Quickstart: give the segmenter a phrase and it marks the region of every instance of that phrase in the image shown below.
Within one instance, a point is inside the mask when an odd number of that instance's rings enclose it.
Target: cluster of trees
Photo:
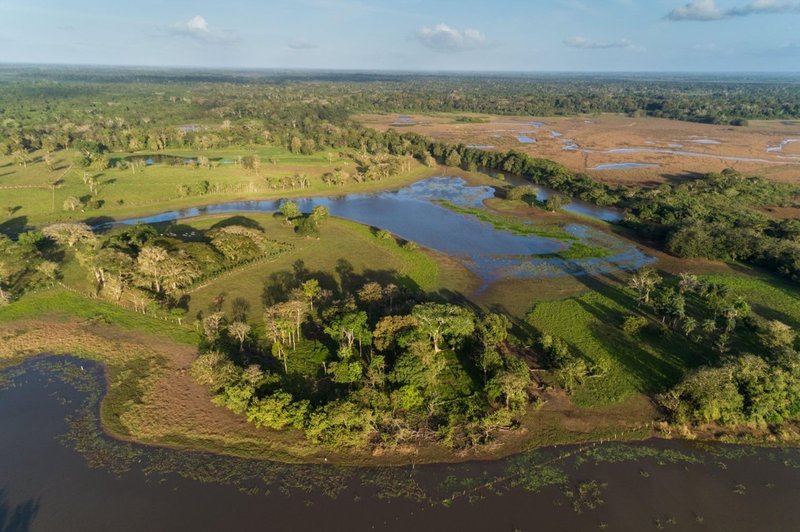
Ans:
[[[619,202],[628,211],[624,223],[645,237],[661,242],[667,251],[680,257],[734,260],[752,263],[768,268],[794,280],[800,279],[800,223],[795,220],[775,220],[754,209],[759,207],[792,204],[800,189],[795,186],[772,183],[760,177],[748,177],[729,169],[719,173],[713,173],[687,183],[672,185],[666,184],[654,189],[641,189],[625,192]]]
[[[351,294],[323,287],[316,277],[296,278],[287,293],[264,308],[264,335],[235,318],[230,320],[220,310],[198,318],[204,339],[202,353],[192,367],[193,378],[211,388],[215,401],[258,425],[278,430],[291,427],[303,431],[310,441],[333,447],[390,446],[435,441],[456,449],[489,443],[500,431],[512,429],[529,402],[530,371],[523,361],[506,350],[510,320],[499,314],[479,315],[459,305],[419,301],[393,284],[365,283]]]
[[[770,321],[754,326],[752,332],[755,339],[750,347],[752,352],[743,351],[736,355],[725,356],[717,366],[701,368],[690,373],[673,389],[657,398],[673,423],[696,426],[710,424],[734,428],[745,426],[761,429],[768,429],[779,435],[791,437],[791,432],[782,435],[787,425],[800,420],[800,354],[796,349],[796,334],[789,326],[779,321]]]
[[[20,234],[15,241],[0,233],[0,306],[7,304],[15,299],[26,291],[49,285],[56,281],[58,275],[60,254],[52,248],[48,239],[41,231],[29,231]]]
[[[740,296],[731,291],[726,285],[699,280],[695,275],[685,273],[665,280],[654,270],[647,268],[638,271],[631,275],[628,285],[635,293],[638,304],[647,314],[634,314],[627,317],[623,324],[623,331],[634,336],[650,325],[648,318],[654,319],[659,327],[683,335],[692,342],[701,344],[722,354],[726,354],[746,341],[746,335],[756,326],[757,320],[752,316],[749,304]]]
[[[49,225],[40,232],[34,231],[21,234],[15,242],[4,236],[0,240],[4,252],[0,264],[0,291],[5,302],[29,289],[58,280],[63,263],[74,257],[85,270],[97,293],[115,302],[127,302],[142,312],[168,311],[178,318],[186,312],[182,294],[192,284],[235,266],[266,256],[272,256],[285,252],[290,245],[269,239],[260,229],[241,225],[225,225],[202,232],[198,231],[187,237],[179,237],[173,233],[162,234],[152,226],[140,225],[113,230],[107,234],[97,234],[86,223],[66,222]]]
[[[321,226],[330,216],[329,210],[326,206],[320,205],[314,207],[311,212],[307,214],[303,214],[298,204],[293,201],[284,201],[280,206],[279,211],[275,216],[282,216],[286,223],[294,226],[296,232],[303,236],[310,236],[317,235]]]

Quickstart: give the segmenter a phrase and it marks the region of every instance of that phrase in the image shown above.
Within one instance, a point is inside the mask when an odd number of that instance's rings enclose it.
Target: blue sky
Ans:
[[[800,71],[800,0],[371,0],[135,0],[0,0],[0,62],[271,68],[544,71]]]

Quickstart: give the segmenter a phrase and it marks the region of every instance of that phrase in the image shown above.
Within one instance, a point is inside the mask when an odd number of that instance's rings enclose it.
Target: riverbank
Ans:
[[[133,531],[149,528],[212,530],[233,526],[246,531],[267,520],[280,529],[338,528],[349,530],[428,530],[457,526],[460,530],[609,529],[615,530],[670,529],[796,529],[797,516],[783,510],[797,498],[799,451],[657,440],[632,443],[609,442],[542,448],[501,460],[388,468],[288,464],[132,444],[107,437],[101,430],[98,414],[103,385],[100,367],[77,358],[51,356],[32,360],[0,375],[0,419],[5,429],[0,435],[0,478],[5,479],[0,495],[0,510],[31,531],[57,529],[106,530],[108,521],[119,522],[118,530]],[[17,413],[25,407],[38,413],[35,426]]]
[[[97,300],[87,300],[62,290],[41,291],[0,311],[0,356],[3,366],[15,365],[41,353],[70,354],[101,363],[105,369],[107,389],[102,402],[101,415],[104,429],[115,438],[159,446],[207,451],[241,457],[305,463],[334,463],[354,465],[396,465],[498,459],[533,447],[621,437],[636,439],[648,436],[641,429],[651,411],[639,403],[631,410],[631,404],[578,411],[555,393],[551,405],[527,415],[522,429],[499,440],[497,444],[468,453],[455,453],[435,445],[401,448],[379,452],[359,451],[341,453],[311,445],[299,432],[259,429],[223,408],[213,405],[208,391],[191,380],[188,369],[196,353],[195,333],[191,329],[130,312]]]

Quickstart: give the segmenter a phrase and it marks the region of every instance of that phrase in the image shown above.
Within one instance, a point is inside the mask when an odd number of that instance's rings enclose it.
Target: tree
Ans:
[[[655,287],[661,283],[662,279],[655,271],[649,268],[643,268],[632,274],[627,285],[638,293],[638,303],[650,304],[651,294]]]
[[[502,371],[491,380],[487,387],[494,399],[503,398],[506,410],[520,410],[524,408],[528,401],[528,388],[531,382],[530,372],[527,366],[519,359],[513,358],[509,368]]]
[[[417,319],[419,331],[431,341],[434,353],[441,352],[441,343],[446,340],[457,341],[473,332],[475,326],[473,314],[466,309],[451,304],[423,303],[415,306],[412,310],[412,315]]]
[[[70,196],[64,200],[63,205],[63,210],[74,211],[83,205],[82,204],[81,200],[74,196]]]
[[[301,287],[302,291],[308,302],[309,306],[309,310],[313,312],[313,303],[321,294],[322,290],[319,283],[318,279],[310,279],[302,283]]]
[[[361,311],[357,312],[348,312],[337,315],[330,319],[324,330],[331,338],[339,342],[339,356],[345,360],[351,357],[354,353],[355,342],[358,343],[360,357],[363,353],[363,345],[372,343],[372,333],[369,327],[367,312]]]
[[[313,207],[310,217],[316,225],[320,225],[324,221],[330,216],[330,213],[328,207],[321,205]]]
[[[448,154],[445,160],[445,163],[447,166],[456,167],[460,166],[462,162],[462,159],[460,155],[457,150],[453,149]]]
[[[137,267],[140,274],[149,281],[156,294],[162,293],[162,286],[165,279],[165,265],[168,259],[169,255],[168,251],[163,247],[155,245],[147,245],[141,249],[137,257]]]
[[[215,343],[218,340],[225,321],[225,316],[223,312],[214,312],[203,319],[201,323],[204,337],[207,342],[211,344]]]
[[[72,248],[81,243],[93,243],[95,240],[95,235],[90,226],[84,223],[77,223],[66,222],[62,223],[57,223],[46,227],[41,231],[44,235],[58,243]]]
[[[238,340],[240,344],[240,351],[243,351],[243,345],[249,334],[250,334],[251,328],[247,323],[239,321],[235,321],[228,326],[228,333]]]
[[[284,201],[280,206],[280,211],[281,213],[287,221],[291,221],[292,219],[300,217],[302,213],[299,206],[296,202],[292,201]]]
[[[507,340],[511,323],[506,315],[494,313],[490,313],[483,317],[477,324],[477,329],[479,337],[485,349],[492,349],[496,348]]]
[[[559,194],[551,194],[545,201],[545,209],[552,212],[556,212],[568,204],[568,200],[563,196]]]
[[[790,349],[794,346],[796,335],[790,326],[777,320],[771,320],[762,326],[758,334],[759,339],[763,345],[773,352],[778,352],[786,349]]]

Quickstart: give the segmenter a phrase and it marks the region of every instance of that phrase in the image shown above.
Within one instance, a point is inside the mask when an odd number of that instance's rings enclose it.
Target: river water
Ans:
[[[329,466],[293,466],[138,446],[112,440],[97,430],[97,399],[102,391],[102,373],[96,365],[68,357],[39,357],[0,375],[0,474],[0,529],[4,532],[40,531],[239,530],[300,531],[304,530],[491,531],[673,530],[778,531],[800,530],[800,513],[793,507],[800,498],[800,451],[655,441],[633,444],[613,443],[584,448],[568,447],[545,449],[498,461],[379,469],[336,468]]]

